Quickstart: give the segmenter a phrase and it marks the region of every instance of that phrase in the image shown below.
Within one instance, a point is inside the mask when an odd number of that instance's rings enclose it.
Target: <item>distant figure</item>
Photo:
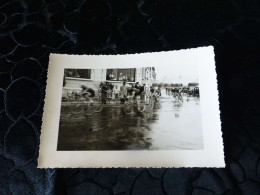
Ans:
[[[147,91],[146,87],[147,89],[146,84],[142,84],[144,85],[140,88],[143,88],[143,91],[141,93],[141,98],[142,100],[146,100]]]
[[[119,76],[119,80],[123,80],[123,73],[120,73]]]
[[[102,83],[101,83],[98,90],[98,100],[100,101],[102,98]]]
[[[109,73],[109,80],[114,80],[115,78],[115,74],[114,76],[113,71],[110,75]]]
[[[120,97],[121,95],[120,103],[123,104],[125,103],[127,96],[127,91],[126,82],[124,81],[122,86],[120,88]]]
[[[158,99],[159,97],[159,95],[158,90],[157,90],[153,87],[151,85],[150,89],[150,93],[151,97],[153,97],[156,102],[160,99]]]
[[[117,101],[118,97],[120,90],[119,90],[117,85],[115,85],[113,90],[114,96],[114,97]]]
[[[107,94],[107,85],[103,83],[101,83],[101,100],[102,104],[106,104]]]
[[[159,95],[160,97],[161,95],[161,86],[159,85],[157,90]]]
[[[181,94],[181,90],[177,88],[173,88],[171,91],[174,98],[178,97],[179,100],[183,102],[183,98]]]
[[[107,98],[109,98],[109,100],[112,96],[112,87],[110,83],[106,82],[107,92]]]

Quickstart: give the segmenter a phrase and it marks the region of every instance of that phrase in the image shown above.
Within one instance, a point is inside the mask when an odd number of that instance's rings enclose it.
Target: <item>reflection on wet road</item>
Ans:
[[[74,108],[71,106],[62,106],[61,111],[58,146],[58,150],[139,150],[148,149],[153,150],[196,149],[203,149],[203,139],[201,122],[200,105],[199,97],[188,97],[184,96],[184,103],[176,103],[171,97],[162,98],[160,106],[152,111],[141,113],[136,113],[129,115],[124,114],[123,108],[113,106],[105,107],[102,112],[87,116],[83,114],[71,114],[70,110]]]

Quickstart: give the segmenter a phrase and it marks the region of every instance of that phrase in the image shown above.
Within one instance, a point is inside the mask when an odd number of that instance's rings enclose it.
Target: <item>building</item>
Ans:
[[[199,87],[199,83],[188,83],[188,86],[190,90],[194,90],[194,89]]]
[[[149,87],[156,79],[155,67],[147,67],[145,68],[140,68],[118,69],[65,69],[64,74],[64,80],[63,93],[64,95],[73,92],[79,92],[81,89],[81,85],[83,84],[92,89],[97,90],[102,82],[109,82],[120,87],[125,80],[127,85],[136,83],[137,82],[144,84]]]

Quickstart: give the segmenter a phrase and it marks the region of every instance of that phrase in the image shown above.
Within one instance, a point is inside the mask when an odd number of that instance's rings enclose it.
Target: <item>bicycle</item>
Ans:
[[[155,104],[155,97],[151,95],[148,95],[146,98],[147,107],[150,109],[153,109]]]
[[[180,103],[181,102],[183,102],[183,99],[181,94],[177,92],[174,92],[173,95],[174,100]]]
[[[133,95],[129,97],[128,98],[126,102],[125,103],[124,110],[125,114],[129,114],[133,113],[134,109],[138,110],[137,111],[137,112],[142,113],[145,111],[146,107],[145,103],[144,103],[139,99],[136,97],[134,97],[134,92]]]
[[[104,106],[101,102],[96,99],[94,101],[91,99],[87,101],[86,102],[85,98],[81,98],[80,101],[76,102],[73,102],[76,104],[71,111],[71,113],[75,115],[83,113],[83,114],[87,115],[91,115],[95,113],[98,113],[102,111]]]
[[[159,93],[155,93],[151,96],[153,97],[153,102],[154,100],[153,104],[153,108],[160,108],[160,104],[161,106],[160,101],[160,94]]]

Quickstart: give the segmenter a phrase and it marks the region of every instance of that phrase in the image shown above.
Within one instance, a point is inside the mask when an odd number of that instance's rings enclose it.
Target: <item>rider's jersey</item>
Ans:
[[[81,92],[81,93],[84,98],[86,96],[90,97],[94,97],[95,95],[95,91],[92,89],[90,88],[86,88],[88,89],[83,89]]]

